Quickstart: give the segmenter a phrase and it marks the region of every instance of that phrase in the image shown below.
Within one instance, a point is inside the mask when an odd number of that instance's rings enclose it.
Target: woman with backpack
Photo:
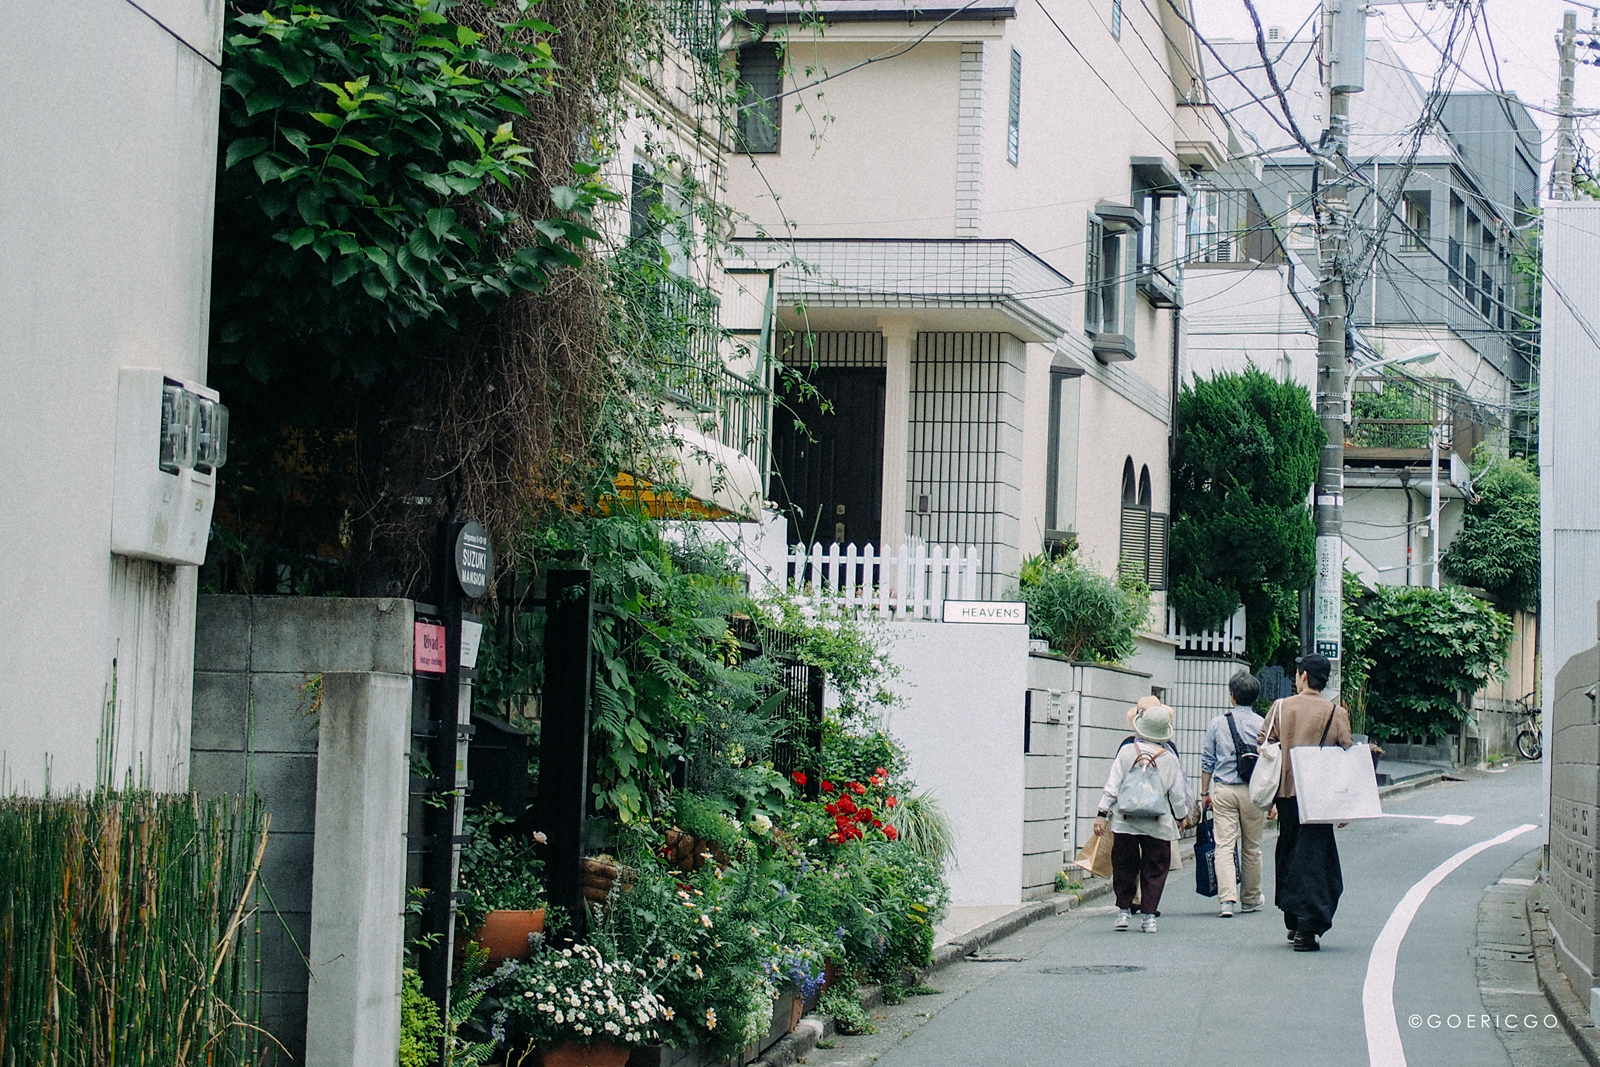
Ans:
[[[1181,822],[1186,824],[1193,814],[1190,787],[1176,755],[1166,745],[1173,738],[1172,709],[1162,704],[1136,707],[1132,724],[1136,737],[1120,749],[1111,766],[1095,822],[1095,834],[1113,833],[1112,874],[1118,912],[1114,928],[1119,931],[1129,930],[1135,908],[1142,914],[1140,928],[1144,933],[1157,933],[1157,916]]]

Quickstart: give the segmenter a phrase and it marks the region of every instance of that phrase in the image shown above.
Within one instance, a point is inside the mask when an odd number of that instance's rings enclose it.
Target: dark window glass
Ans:
[[[738,54],[738,111],[737,134],[740,151],[752,154],[778,153],[780,144],[782,71],[779,49],[775,44],[759,43],[742,46]]]
[[[1021,57],[1017,50],[1013,49],[1011,55],[1007,149],[1007,160],[1014,165],[1018,163],[1019,157],[1020,107],[1021,83]]]

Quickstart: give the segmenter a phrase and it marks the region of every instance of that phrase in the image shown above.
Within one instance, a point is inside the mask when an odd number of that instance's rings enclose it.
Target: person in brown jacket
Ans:
[[[1320,695],[1331,673],[1331,663],[1325,656],[1310,654],[1297,659],[1296,695],[1277,701],[1264,723],[1259,738],[1260,743],[1281,742],[1283,757],[1276,807],[1280,826],[1275,855],[1275,903],[1281,910],[1294,951],[1318,951],[1318,938],[1329,930],[1344,885],[1333,826],[1324,824],[1302,825],[1299,820],[1291,752],[1294,747],[1335,744],[1346,749],[1353,744],[1348,712]]]

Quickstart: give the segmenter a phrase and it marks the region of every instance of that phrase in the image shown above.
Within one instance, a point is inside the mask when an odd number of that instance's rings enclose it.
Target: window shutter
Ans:
[[[1144,581],[1146,577],[1150,539],[1150,513],[1146,508],[1135,506],[1123,506],[1121,514],[1121,546],[1119,568],[1119,576],[1131,577]]]
[[[1153,591],[1167,589],[1167,564],[1169,515],[1156,513],[1150,516],[1149,546],[1148,551],[1147,583]]]

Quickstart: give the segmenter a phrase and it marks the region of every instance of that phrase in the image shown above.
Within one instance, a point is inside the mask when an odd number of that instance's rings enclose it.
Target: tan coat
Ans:
[[[1336,709],[1331,701],[1306,693],[1301,693],[1277,702],[1276,716],[1270,712],[1259,736],[1260,743],[1281,741],[1283,756],[1278,797],[1293,797],[1295,793],[1291,748],[1304,746],[1316,747],[1320,744],[1336,744],[1342,748],[1349,748],[1353,742],[1347,709],[1341,706]],[[1332,713],[1331,727],[1328,721]]]

